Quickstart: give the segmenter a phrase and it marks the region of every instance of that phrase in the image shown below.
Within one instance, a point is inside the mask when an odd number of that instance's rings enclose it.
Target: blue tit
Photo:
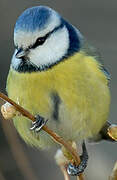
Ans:
[[[15,51],[12,58],[6,86],[7,91],[10,98],[34,115],[38,115],[42,119],[48,119],[47,126],[68,141],[74,141],[79,142],[85,139],[94,137],[99,134],[100,131],[108,119],[110,102],[110,93],[108,83],[109,83],[110,75],[104,67],[94,47],[90,46],[78,29],[72,25],[58,13],[49,7],[43,6],[36,6],[38,7],[33,7],[26,10],[18,17],[14,30],[14,37]],[[20,135],[24,140],[27,143],[38,148],[45,148],[50,147],[56,144],[46,132],[42,131],[38,132],[29,130],[32,125],[30,120],[22,116],[17,116],[13,118],[13,120],[15,126]],[[39,123],[36,128],[44,123],[38,121]],[[84,143],[83,145],[85,150]]]

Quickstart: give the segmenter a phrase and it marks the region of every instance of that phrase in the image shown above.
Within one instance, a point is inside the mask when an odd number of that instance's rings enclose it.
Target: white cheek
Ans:
[[[29,55],[30,61],[31,61],[39,67],[43,67],[43,65],[47,65],[47,66],[51,64],[55,63],[59,60],[66,54],[69,47],[69,37],[67,29],[65,27],[61,29],[52,34],[46,41],[43,45],[36,48],[37,49],[31,50],[31,51]]]

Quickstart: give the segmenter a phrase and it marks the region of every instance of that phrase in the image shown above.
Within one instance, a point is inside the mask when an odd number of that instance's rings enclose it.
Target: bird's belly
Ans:
[[[42,116],[46,119],[48,119],[47,125],[53,130],[61,136],[68,140],[80,140],[97,134],[107,119],[109,110],[110,98],[109,91],[107,85],[97,79],[95,81],[92,79],[88,81],[85,77],[81,76],[77,80],[73,77],[64,75],[59,72],[60,76],[55,77],[52,73],[48,74],[40,73],[40,75],[35,73],[27,74],[21,74],[11,71],[8,78],[7,89],[9,97],[26,109],[34,115],[38,114]],[[42,131],[37,134],[28,130],[31,126],[31,121],[26,118],[22,117],[14,117],[14,123],[18,131],[24,140],[28,143],[33,145],[37,147],[43,147],[52,145],[53,141],[46,133]],[[53,116],[54,108],[56,104],[56,97],[53,101],[53,94],[59,97],[58,119]],[[93,76],[90,77],[93,78]]]

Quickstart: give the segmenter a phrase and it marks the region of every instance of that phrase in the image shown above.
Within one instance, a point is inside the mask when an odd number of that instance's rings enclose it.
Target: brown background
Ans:
[[[112,101],[111,106],[111,110],[109,119],[114,122],[117,122],[117,61],[116,57],[117,49],[117,0],[61,0],[39,0],[41,1],[33,0],[0,0],[0,89],[5,92],[5,85],[6,79],[8,72],[11,57],[14,49],[13,44],[13,29],[17,18],[23,10],[29,7],[39,5],[47,5],[53,8],[63,15],[67,19],[73,24],[80,29],[80,30],[88,40],[94,44],[100,51],[104,60],[106,66],[112,74],[111,88]],[[92,145],[88,145],[90,157],[89,163],[86,172],[87,179],[94,180],[106,180],[110,173],[114,163],[117,158],[117,144],[105,142],[101,142],[103,143]],[[29,147],[20,139],[20,141],[23,146],[23,148],[28,157],[34,172],[37,178],[34,179],[45,180],[47,179],[52,180],[58,180],[63,179],[62,175],[55,163],[53,159],[53,152],[42,152]],[[7,143],[5,136],[3,132],[3,126],[0,119],[0,171],[4,176],[6,180],[12,180],[10,179],[21,180],[30,180],[33,178],[26,178],[23,174],[19,169],[8,144]],[[14,148],[16,145],[14,142]]]

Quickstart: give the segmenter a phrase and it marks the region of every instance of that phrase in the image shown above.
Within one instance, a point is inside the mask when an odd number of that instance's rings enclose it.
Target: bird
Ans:
[[[82,170],[86,166],[88,157],[84,141],[89,138],[98,137],[102,128],[108,119],[110,104],[110,92],[109,88],[110,74],[106,69],[98,52],[93,46],[89,44],[79,30],[54,10],[46,6],[37,6],[26,9],[17,19],[14,29],[14,42],[15,50],[11,62],[6,85],[6,90],[10,98],[35,116],[35,122],[33,123],[27,118],[19,115],[13,118],[14,125],[19,133],[26,143],[37,148],[47,149],[54,146],[56,144],[47,133],[40,129],[47,123],[48,127],[50,128],[68,141],[73,141],[78,142],[83,141],[83,145]],[[72,165],[69,165],[68,173],[72,175],[77,175],[79,172],[79,168]]]

